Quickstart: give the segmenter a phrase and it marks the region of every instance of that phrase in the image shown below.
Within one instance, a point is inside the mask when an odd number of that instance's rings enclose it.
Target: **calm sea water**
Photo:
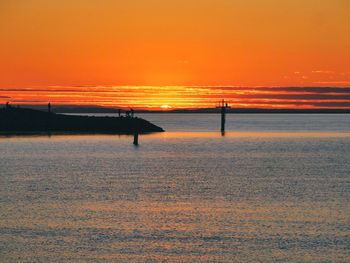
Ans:
[[[253,262],[350,262],[350,115],[227,115],[227,133],[223,137],[218,131],[220,127],[220,116],[213,114],[145,114],[141,116],[161,126],[168,132],[140,136],[140,147],[134,147],[130,136],[97,135],[91,136],[43,136],[0,138],[0,262]]]

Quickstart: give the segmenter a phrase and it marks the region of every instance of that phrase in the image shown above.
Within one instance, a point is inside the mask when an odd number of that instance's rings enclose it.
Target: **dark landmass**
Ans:
[[[136,130],[140,133],[163,132],[163,129],[143,119],[135,117],[96,117],[86,116],[66,115],[46,112],[32,109],[8,107],[6,108],[0,109],[0,133],[5,134],[11,134],[42,133],[48,132],[59,133],[78,133],[125,134],[133,134]]]

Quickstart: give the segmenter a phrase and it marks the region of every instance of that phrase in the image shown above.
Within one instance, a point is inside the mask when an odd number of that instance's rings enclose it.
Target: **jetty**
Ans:
[[[12,107],[7,104],[5,108],[0,108],[0,134],[29,134],[52,133],[64,134],[65,133],[88,134],[142,134],[156,132],[165,132],[161,127],[157,126],[146,120],[134,116],[133,112],[124,116],[112,117],[102,116],[104,117],[94,116],[71,115],[57,114],[52,112],[50,103],[47,111],[43,111],[25,108]]]

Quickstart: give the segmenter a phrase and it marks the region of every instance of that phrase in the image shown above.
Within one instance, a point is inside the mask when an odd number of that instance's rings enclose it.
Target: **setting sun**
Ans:
[[[166,105],[162,105],[161,108],[164,109],[170,109],[171,107],[171,106],[164,104]]]

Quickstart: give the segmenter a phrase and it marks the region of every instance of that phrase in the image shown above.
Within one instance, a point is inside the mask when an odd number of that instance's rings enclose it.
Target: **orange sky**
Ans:
[[[49,100],[57,104],[89,104],[114,106],[159,107],[163,105],[174,107],[210,107],[220,98],[227,98],[238,107],[335,107],[350,108],[349,89],[335,90],[331,92],[296,90],[272,90],[252,89],[237,90],[237,87],[350,87],[350,0],[181,0],[173,1],[147,0],[0,0],[0,102],[9,101],[20,104],[45,103]]]

